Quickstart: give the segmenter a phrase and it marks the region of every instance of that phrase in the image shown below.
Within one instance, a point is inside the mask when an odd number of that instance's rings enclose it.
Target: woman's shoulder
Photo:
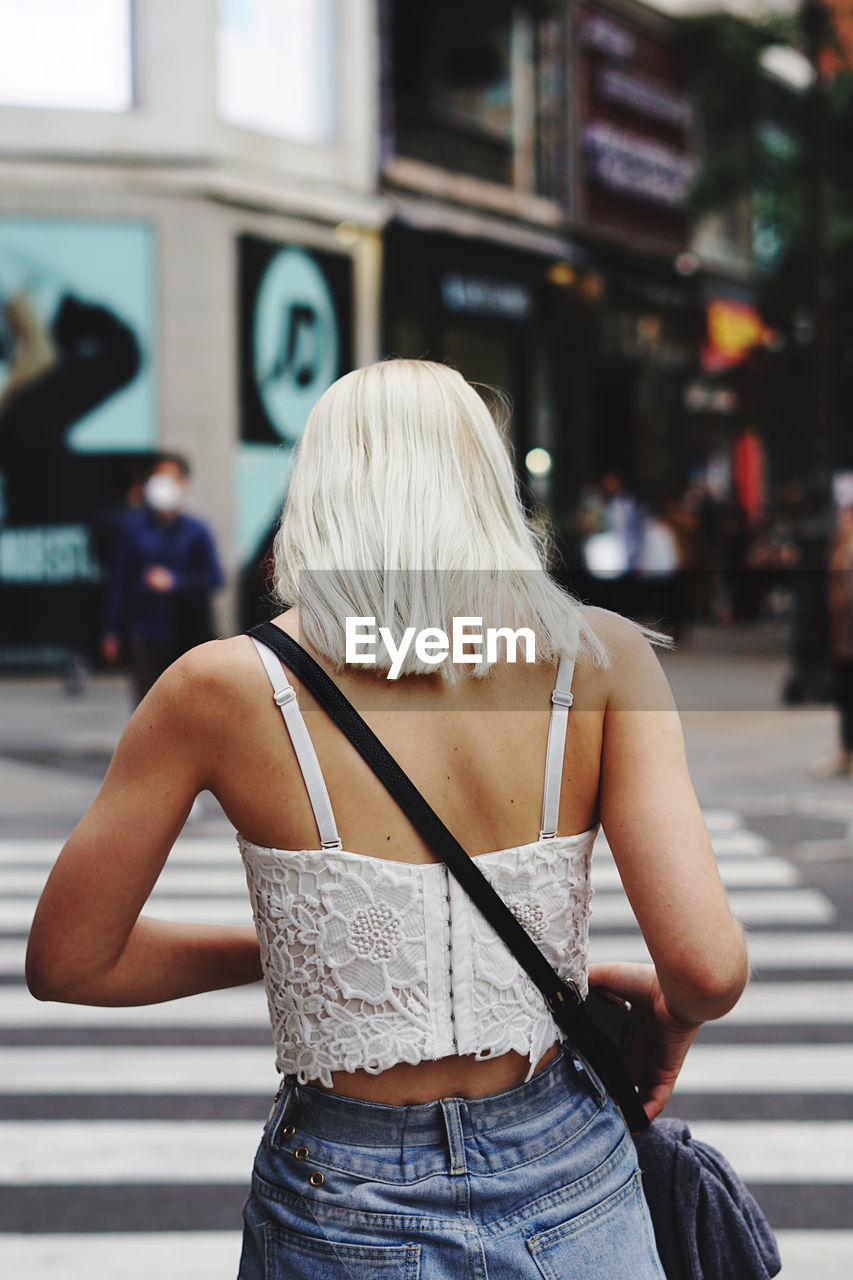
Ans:
[[[268,681],[249,637],[241,635],[206,642],[189,650],[179,657],[160,678],[155,687],[160,694],[186,708],[192,706],[199,714],[206,710],[229,714],[233,713],[236,704],[243,704],[263,691]]]
[[[650,709],[670,707],[672,702],[668,684],[653,646],[640,627],[628,618],[597,606],[582,606],[582,614],[587,625],[594,631],[607,655],[607,664],[595,664],[591,657],[581,658],[580,664],[588,682],[593,684],[603,701],[612,705],[635,705],[638,696]]]

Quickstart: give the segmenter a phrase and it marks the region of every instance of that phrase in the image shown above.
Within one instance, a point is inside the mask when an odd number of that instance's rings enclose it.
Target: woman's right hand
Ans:
[[[593,963],[588,970],[590,987],[601,987],[630,1002],[632,1007],[631,1036],[629,1071],[647,1115],[651,1121],[663,1111],[671,1095],[683,1062],[701,1024],[686,1022],[671,1013],[663,994],[653,964]]]

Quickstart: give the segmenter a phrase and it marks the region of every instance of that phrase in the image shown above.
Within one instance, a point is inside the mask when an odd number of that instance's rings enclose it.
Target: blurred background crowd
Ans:
[[[0,0],[0,672],[65,671],[72,692],[103,662],[130,665],[140,686],[137,641],[195,610],[185,637],[236,630],[266,613],[269,542],[308,409],[340,373],[384,355],[429,356],[508,396],[507,435],[530,512],[553,532],[557,572],[584,597],[632,612],[690,642],[698,624],[788,626],[794,664],[784,695],[792,701],[828,697],[843,644],[848,510],[853,506],[853,304],[853,4],[840,0],[348,0]],[[150,475],[172,469],[171,509]]]

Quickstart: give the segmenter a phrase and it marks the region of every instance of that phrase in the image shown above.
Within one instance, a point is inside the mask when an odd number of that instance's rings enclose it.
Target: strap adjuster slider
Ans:
[[[296,691],[292,686],[288,685],[287,687],[278,690],[274,692],[274,700],[280,708],[288,704],[296,698]]]
[[[551,694],[551,700],[552,704],[568,707],[571,707],[573,703],[573,695],[571,691],[565,691],[554,689]]]

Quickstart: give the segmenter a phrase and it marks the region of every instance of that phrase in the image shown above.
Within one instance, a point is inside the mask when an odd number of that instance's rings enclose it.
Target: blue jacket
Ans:
[[[147,506],[128,514],[118,527],[111,575],[107,591],[104,624],[105,634],[117,634],[174,649],[176,653],[212,637],[209,605],[211,593],[223,585],[224,578],[212,535],[203,521],[181,512],[165,520]],[[167,592],[153,591],[144,581],[145,570],[156,565],[170,569],[175,579],[174,589]]]
[[[646,1197],[650,1207],[658,1250],[668,1280],[768,1280],[782,1269],[775,1238],[758,1204],[719,1151],[704,1142],[694,1140],[686,1123],[676,1119],[659,1119],[635,1141]]]

